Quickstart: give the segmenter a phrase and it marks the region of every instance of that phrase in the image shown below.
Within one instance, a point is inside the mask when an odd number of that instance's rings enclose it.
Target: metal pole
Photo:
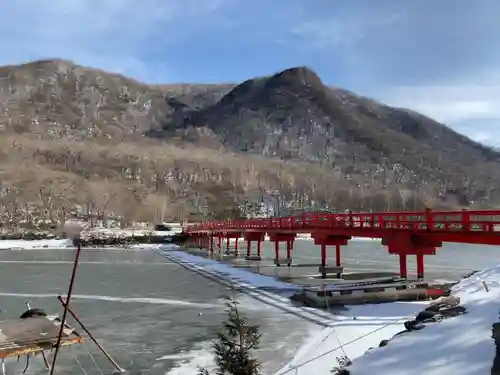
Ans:
[[[64,300],[61,296],[57,296],[58,299],[64,307],[66,307],[68,311],[75,320],[81,327],[94,343],[106,357],[119,372],[124,372],[125,370],[121,368],[118,364],[97,341],[73,310]]]
[[[81,251],[81,247],[79,243],[76,250],[75,260],[69,285],[68,290],[66,301],[68,301],[64,309],[58,337],[51,367],[50,375],[53,375],[58,354],[61,342],[67,314],[68,310],[68,305],[71,298],[77,269],[80,255]]]

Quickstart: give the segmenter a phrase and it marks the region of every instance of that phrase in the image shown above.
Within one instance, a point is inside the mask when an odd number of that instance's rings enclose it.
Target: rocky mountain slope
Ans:
[[[306,68],[293,68],[271,76],[247,81],[236,87],[217,103],[192,112],[184,118],[184,127],[174,126],[175,132],[187,140],[210,144],[216,139],[225,147],[235,151],[255,153],[292,160],[302,160],[329,166],[344,176],[353,175],[368,177],[368,181],[363,179],[365,189],[375,185],[383,188],[395,183],[425,190],[429,183],[433,184],[439,197],[454,196],[458,203],[466,205],[473,201],[491,198],[491,189],[495,189],[500,181],[500,154],[469,139],[431,119],[406,109],[392,108],[344,90],[325,86],[314,72]],[[193,135],[197,135],[199,139],[193,141]]]
[[[494,206],[500,198],[500,154],[475,142],[428,118],[408,110],[392,108],[344,90],[326,86],[314,72],[303,67],[289,69],[271,76],[251,79],[240,84],[202,85],[189,84],[167,85],[147,85],[122,76],[79,66],[65,60],[44,60],[16,66],[0,67],[0,164],[1,178],[0,211],[12,221],[21,214],[28,220],[34,209],[50,216],[67,212],[75,205],[98,217],[108,210],[124,217],[156,217],[161,214],[177,218],[192,216],[225,216],[240,213],[242,202],[251,211],[265,199],[289,211],[306,209],[413,209],[427,204],[438,207]],[[123,202],[135,202],[125,210]],[[46,192],[49,181],[53,191]]]

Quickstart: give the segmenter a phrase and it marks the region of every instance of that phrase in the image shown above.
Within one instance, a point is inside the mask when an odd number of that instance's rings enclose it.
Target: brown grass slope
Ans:
[[[0,213],[7,222],[33,221],[38,215],[57,222],[76,206],[91,216],[103,218],[105,212],[111,212],[127,220],[168,218],[219,217],[238,214],[237,203],[248,201],[252,212],[260,201],[271,199],[290,211],[323,207],[333,209],[376,210],[421,208],[424,203],[439,206],[492,205],[498,198],[498,154],[425,117],[409,111],[391,108],[342,90],[326,87],[314,73],[306,68],[290,69],[272,76],[250,80],[238,85],[147,85],[122,76],[79,66],[65,60],[43,60],[17,66],[0,67]]]

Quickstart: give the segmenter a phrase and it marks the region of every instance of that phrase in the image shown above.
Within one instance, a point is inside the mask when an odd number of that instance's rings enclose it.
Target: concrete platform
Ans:
[[[257,255],[251,255],[249,256],[245,256],[244,258],[245,260],[254,261],[261,261],[262,259],[262,257]]]
[[[447,295],[446,290],[438,288],[433,288],[424,283],[418,284],[410,282],[368,285],[348,286],[333,288],[326,290],[320,290],[312,288],[306,288],[301,292],[293,296],[292,300],[299,301],[310,307],[325,308],[332,306],[352,305],[370,303],[384,303],[398,301],[413,301],[435,299]]]
[[[292,258],[287,258],[289,259],[274,259],[274,264],[279,267],[279,266],[284,265],[290,267],[292,263]]]

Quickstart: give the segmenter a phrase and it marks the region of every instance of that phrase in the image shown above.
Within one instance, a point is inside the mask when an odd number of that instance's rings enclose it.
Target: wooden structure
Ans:
[[[23,319],[19,319],[0,321],[0,357],[1,359],[39,353],[43,351],[54,349],[57,343],[61,321],[56,314],[52,316],[39,316]],[[61,346],[66,346],[79,343],[83,343],[83,338],[72,328],[65,324],[63,331],[63,335],[61,339]]]

